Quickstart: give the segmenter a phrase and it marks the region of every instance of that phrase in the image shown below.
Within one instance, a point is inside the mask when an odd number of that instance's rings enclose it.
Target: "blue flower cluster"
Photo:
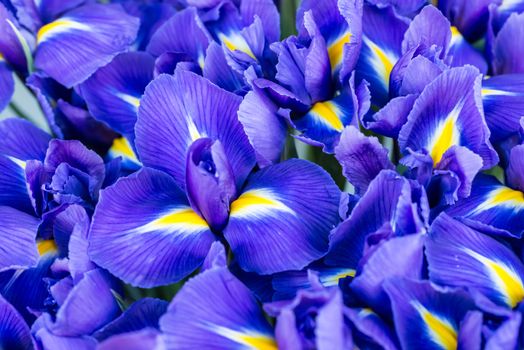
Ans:
[[[0,349],[309,349],[332,350],[355,349],[523,349],[524,345],[524,0],[337,0],[302,0],[294,14],[278,11],[294,2],[267,0],[0,0],[0,111],[9,106],[16,117],[0,120]],[[31,89],[46,120],[38,126],[20,112],[12,98],[17,79]],[[281,35],[281,18],[285,13],[297,19],[295,35]]]

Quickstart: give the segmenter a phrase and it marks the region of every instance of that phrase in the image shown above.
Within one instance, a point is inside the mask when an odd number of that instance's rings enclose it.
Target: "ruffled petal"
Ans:
[[[524,14],[519,14],[515,13],[510,16],[497,35],[497,36],[493,45],[493,61],[492,59],[493,70],[495,74],[524,73],[524,65],[521,59],[521,54],[524,49],[523,43],[524,33]]]
[[[351,283],[351,288],[361,300],[365,301],[372,309],[383,314],[389,314],[390,310],[390,302],[383,288],[384,281],[390,278],[400,277],[418,280],[422,277],[424,236],[420,235],[408,235],[401,237],[395,237],[380,244],[363,266],[361,272],[355,277]],[[402,250],[402,254],[397,253]]]
[[[402,128],[399,135],[399,145],[404,154],[409,149],[427,152],[431,157],[435,166],[440,162],[445,152],[454,145],[466,147],[481,156],[483,161],[483,169],[487,169],[498,163],[498,158],[489,141],[489,130],[484,119],[480,98],[480,76],[477,69],[470,66],[459,68],[454,68],[444,72],[426,87],[418,99],[408,117],[408,121]]]
[[[96,269],[86,273],[80,282],[75,285],[59,309],[56,315],[56,319],[47,325],[48,329],[55,335],[59,336],[74,337],[79,337],[83,335],[90,334],[116,317],[120,310],[116,299],[113,293],[114,286],[110,275],[101,269]]]
[[[357,194],[362,194],[366,191],[369,184],[380,172],[381,170],[394,168],[388,157],[388,152],[375,137],[367,137],[353,126],[348,126],[343,132],[339,143],[335,149],[335,155],[337,159],[342,166],[344,175],[355,186]]]

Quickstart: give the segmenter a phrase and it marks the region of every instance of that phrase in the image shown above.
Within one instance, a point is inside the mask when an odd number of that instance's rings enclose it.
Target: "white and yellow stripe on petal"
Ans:
[[[441,161],[441,160],[445,152],[454,145],[460,145],[460,131],[457,126],[457,121],[464,105],[464,101],[460,100],[450,113],[446,117],[437,127],[434,134],[427,147],[427,148],[435,166]]]
[[[345,44],[350,43],[352,35],[349,31],[344,31],[340,35],[330,42],[328,44],[328,54],[330,62],[332,72],[336,72],[343,61],[344,55],[344,50]]]
[[[37,242],[37,249],[40,256],[50,253],[55,254],[58,250],[58,248],[55,241],[53,239],[49,239],[47,240],[41,240]]]
[[[183,206],[172,210],[161,215],[152,221],[131,231],[134,233],[143,233],[161,230],[171,232],[175,231],[188,234],[199,232],[209,229],[207,222],[202,218],[189,206]]]
[[[495,189],[487,193],[486,200],[479,205],[470,215],[491,209],[497,207],[502,207],[512,209],[517,211],[524,210],[524,193],[520,191],[504,186],[500,186]]]
[[[383,83],[386,89],[389,89],[390,75],[392,70],[398,58],[397,56],[383,49],[368,38],[364,36],[363,39],[363,43],[368,46],[370,50],[372,55],[371,60],[371,64]]]
[[[295,212],[281,201],[276,194],[274,194],[271,190],[265,189],[256,189],[254,190],[246,191],[241,196],[231,203],[230,212],[230,216],[235,218],[246,217],[258,217],[270,214],[276,212],[286,212],[295,215]]]
[[[214,325],[210,327],[211,331],[239,344],[244,345],[247,349],[260,350],[278,350],[275,340],[272,336],[248,330],[244,331],[239,331],[224,327],[222,326]]]
[[[74,20],[63,17],[45,25],[40,28],[37,34],[37,44],[41,43],[53,37],[58,34],[65,33],[75,30],[86,31],[90,31],[91,27],[85,24],[74,21]]]
[[[345,128],[340,118],[341,112],[338,106],[334,102],[330,101],[326,101],[324,102],[316,102],[309,112],[310,116],[311,115],[318,121],[325,125],[331,129],[341,132]]]
[[[356,273],[356,269],[351,269],[347,268],[349,269],[342,269],[331,274],[321,275],[319,277],[321,284],[327,287],[333,286],[337,286],[339,282],[339,280],[348,277],[354,277]]]
[[[245,53],[252,58],[256,60],[256,58],[244,37],[239,33],[234,32],[227,35],[223,33],[219,33],[218,36],[219,40],[231,51],[240,51]]]
[[[506,303],[510,306],[513,307],[524,299],[524,287],[523,282],[521,279],[513,269],[502,262],[485,257],[478,253],[468,248],[464,248],[464,251],[481,263],[482,263],[495,285],[502,295],[504,295]]]
[[[128,159],[134,163],[141,165],[141,163],[138,159],[129,141],[125,137],[115,138],[109,152],[112,158],[120,157]]]
[[[428,334],[433,342],[447,350],[455,350],[457,347],[457,332],[454,326],[447,320],[431,312],[425,307],[417,301],[412,301],[411,304],[416,310],[423,321]]]
[[[129,94],[122,93],[118,92],[120,93],[116,93],[116,96],[125,102],[132,106],[135,111],[138,111],[138,109],[140,105],[140,98]]]

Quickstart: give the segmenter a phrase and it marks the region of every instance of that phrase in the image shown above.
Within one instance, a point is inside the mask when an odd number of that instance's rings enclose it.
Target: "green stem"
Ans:
[[[14,111],[17,116],[23,119],[29,120],[30,122],[30,119],[21,109],[16,103],[12,102],[9,103],[9,108]]]

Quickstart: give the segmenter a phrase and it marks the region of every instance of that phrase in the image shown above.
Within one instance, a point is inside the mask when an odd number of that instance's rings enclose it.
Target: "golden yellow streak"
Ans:
[[[124,156],[137,163],[139,163],[138,159],[129,142],[125,137],[122,137],[114,139],[113,143],[110,149],[110,151],[116,154],[117,155]]]
[[[503,204],[524,205],[524,193],[520,191],[514,190],[508,187],[502,187],[498,190],[491,192],[493,193],[492,197],[488,200],[489,204],[488,205],[494,206]]]
[[[245,53],[251,57],[256,60],[256,58],[249,46],[242,37],[237,37],[236,39],[237,41],[241,41],[240,43],[236,43],[228,37],[225,35],[220,35],[219,38],[226,46],[229,50],[234,51],[238,50]]]
[[[270,198],[262,196],[256,191],[251,191],[245,192],[238,198],[233,202],[231,204],[230,211],[231,215],[233,215],[241,211],[242,211],[251,206],[270,206],[277,207],[281,205],[280,203]]]
[[[243,335],[238,336],[240,342],[248,346],[253,349],[262,350],[277,350],[278,348],[274,338],[261,335],[257,336]]]
[[[43,256],[44,254],[51,253],[55,253],[57,250],[57,246],[54,240],[52,239],[48,239],[50,240],[42,240],[37,242],[37,249],[40,256]]]
[[[45,25],[40,28],[37,34],[37,43],[41,42],[42,38],[49,33],[57,29],[57,28],[70,26],[74,22],[67,20],[60,20],[60,19],[53,22],[49,23]]]
[[[390,76],[392,70],[394,65],[393,63],[380,47],[379,47],[373,43],[372,44],[372,49],[375,54],[381,62],[381,66],[384,68],[383,73],[383,77],[382,77],[386,83],[386,86],[389,86]]]
[[[444,321],[430,313],[429,311],[425,310],[421,315],[425,323],[430,330],[434,338],[444,349],[449,350],[455,350],[457,347],[457,332],[448,322]]]
[[[440,162],[444,154],[454,143],[455,138],[457,137],[455,129],[455,118],[448,117],[445,121],[441,131],[432,147],[430,154],[431,157],[435,166]]]
[[[415,308],[425,324],[433,341],[438,344],[444,349],[449,350],[453,350],[457,348],[457,334],[456,330],[447,320],[443,319],[438,316],[434,315],[425,307],[418,302],[412,302],[413,307]]]
[[[343,130],[344,126],[341,121],[337,114],[338,110],[337,106],[331,101],[327,101],[325,102],[317,102],[309,112],[312,113],[319,117],[322,120],[333,129],[339,132]]]
[[[453,26],[450,27],[451,31],[452,37],[457,36],[461,36],[461,34],[457,27]]]
[[[342,279],[348,277],[354,277],[356,272],[356,271],[352,269],[349,269],[345,271],[332,276],[328,276],[327,278],[323,279],[321,278],[322,285],[329,286],[337,285],[340,279]]]
[[[524,298],[524,287],[522,281],[513,274],[508,272],[506,269],[490,259],[486,259],[485,263],[493,272],[497,277],[502,285],[504,286],[505,292],[509,306],[514,307]]]
[[[470,249],[464,249],[468,254],[483,264],[488,270],[492,278],[494,278],[493,282],[500,288],[502,293],[506,296],[507,304],[513,307],[524,299],[524,286],[522,280],[509,268],[503,264],[499,263],[484,256]]]
[[[195,211],[190,208],[186,208],[169,214],[161,217],[152,222],[152,225],[159,226],[187,225],[195,226],[208,227],[207,222],[198,215]]]
[[[332,72],[334,72],[339,64],[342,62],[343,58],[344,49],[344,45],[350,42],[351,38],[351,33],[345,33],[334,41],[334,42],[329,45],[328,50],[328,54],[330,61]]]

